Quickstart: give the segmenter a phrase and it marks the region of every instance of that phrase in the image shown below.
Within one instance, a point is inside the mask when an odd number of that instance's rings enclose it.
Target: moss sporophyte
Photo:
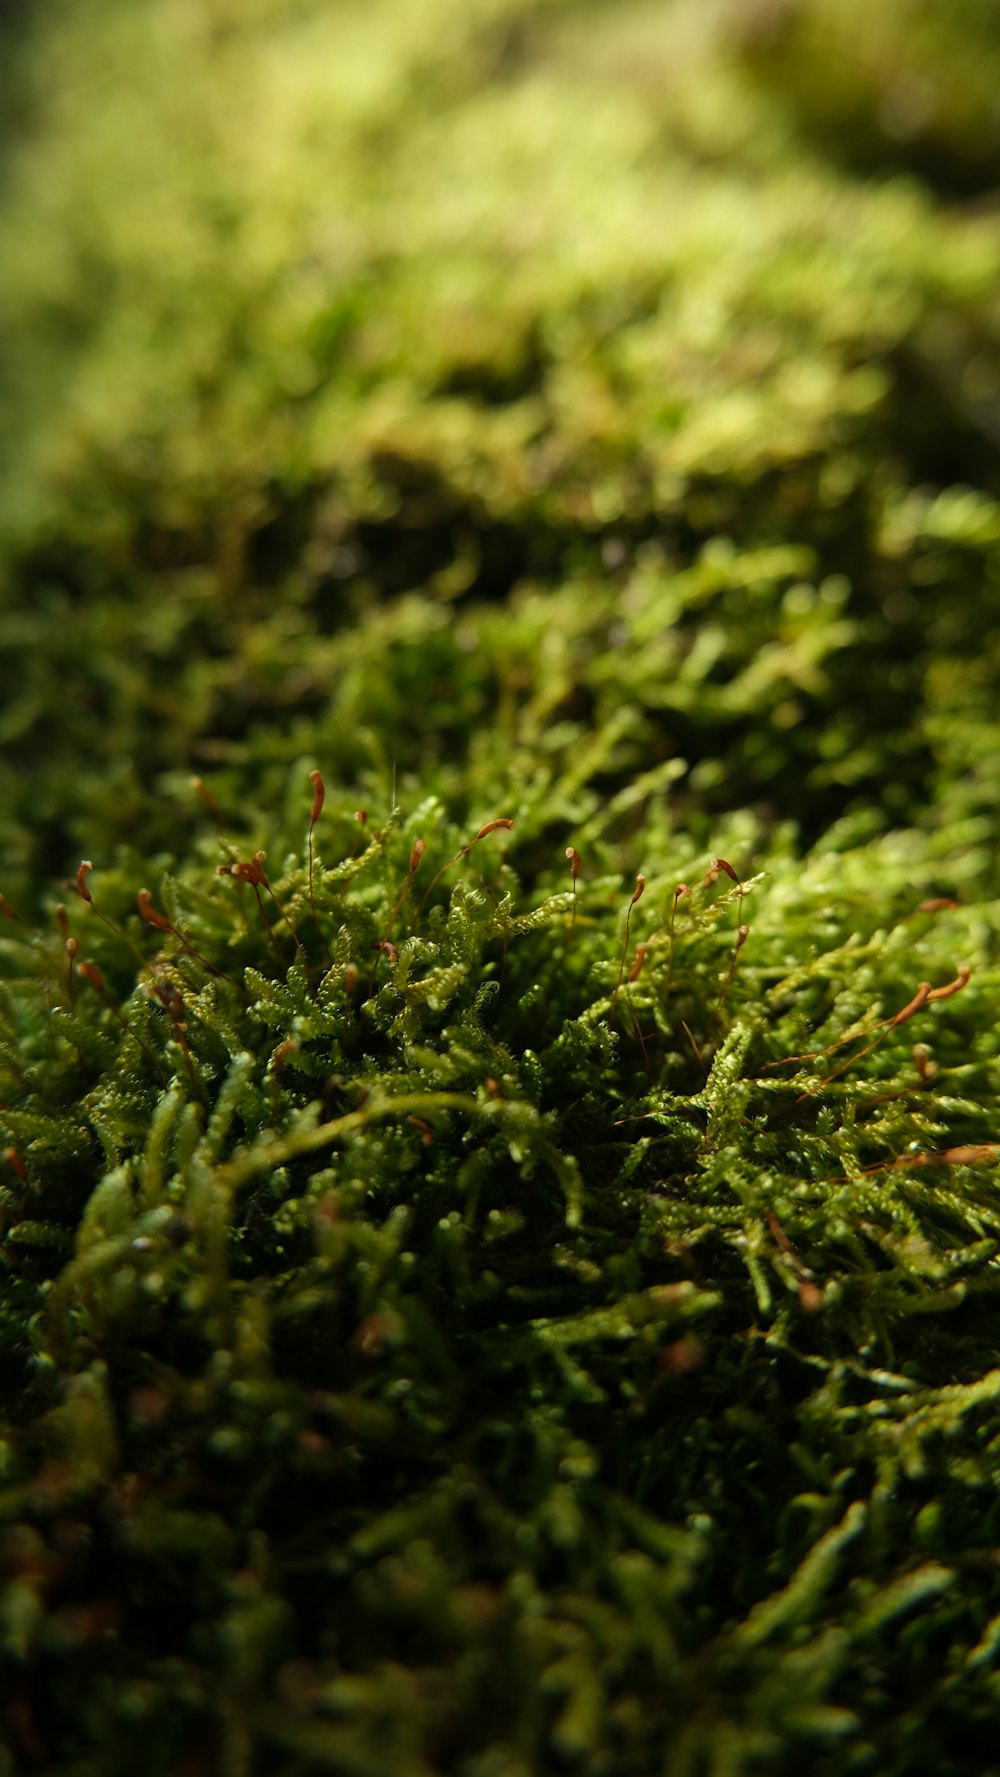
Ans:
[[[59,0],[0,14],[0,1192],[0,1777],[925,1777],[979,1777],[996,1766],[1000,1644],[1000,902],[1000,327],[999,39],[991,0],[802,0],[766,7],[694,0],[384,0],[368,10],[304,0],[155,5]]]

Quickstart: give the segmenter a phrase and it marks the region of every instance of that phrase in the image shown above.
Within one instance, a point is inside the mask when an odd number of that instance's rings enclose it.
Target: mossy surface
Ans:
[[[0,205],[0,394],[11,420],[0,444],[0,888],[0,1405],[1,1771],[77,1777],[476,1777],[915,1776],[989,1769],[1000,1712],[1000,1262],[997,822],[1000,815],[1000,250],[992,8],[823,0],[769,5],[377,0],[363,8],[285,0],[74,4],[11,18]]]

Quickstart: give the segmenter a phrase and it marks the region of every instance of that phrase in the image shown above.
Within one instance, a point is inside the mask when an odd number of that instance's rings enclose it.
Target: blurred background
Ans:
[[[845,817],[860,836],[882,824],[949,820],[984,845],[995,831],[1000,575],[1000,19],[987,0],[367,0],[51,0],[43,9],[7,1],[0,26],[0,869],[12,892],[30,896],[99,845],[178,851],[199,814],[189,778],[201,773],[231,808],[280,805],[304,760],[383,800],[391,773],[461,804],[470,771],[503,783],[580,768],[580,795],[598,798],[654,763],[676,759],[678,808],[693,826],[725,808],[751,807],[762,826],[791,821],[802,844]]]

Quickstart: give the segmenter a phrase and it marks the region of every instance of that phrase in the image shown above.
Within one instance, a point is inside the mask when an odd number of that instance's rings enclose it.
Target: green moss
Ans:
[[[364,1777],[725,1777],[735,1772],[978,1773],[991,1757],[997,1710],[998,923],[996,896],[1000,495],[995,428],[997,239],[987,211],[953,201],[995,176],[953,93],[970,24],[894,3],[878,19],[900,62],[847,102],[836,58],[856,38],[851,0],[812,0],[735,31],[727,7],[385,0],[360,12],[277,1],[136,9],[112,0],[21,25],[22,134],[6,146],[0,305],[0,389],[15,420],[3,465],[0,638],[12,693],[0,718],[3,985],[0,994],[0,1409],[3,1415],[0,1771]],[[950,159],[878,149],[891,82],[930,81]],[[830,70],[821,105],[803,117],[789,82]]]

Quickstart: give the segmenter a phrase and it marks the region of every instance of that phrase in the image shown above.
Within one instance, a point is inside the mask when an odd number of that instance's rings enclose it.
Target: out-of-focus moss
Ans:
[[[0,244],[9,271],[0,300],[8,442],[0,502],[10,596],[0,639],[13,693],[3,715],[6,872],[18,887],[66,864],[91,829],[170,846],[183,818],[165,781],[174,765],[246,764],[249,732],[269,756],[295,726],[358,769],[352,662],[395,637],[377,696],[365,666],[362,724],[403,768],[467,744],[497,693],[492,650],[476,646],[480,620],[525,584],[544,588],[552,628],[572,632],[560,676],[588,718],[620,613],[660,642],[619,651],[611,697],[635,708],[635,739],[619,755],[625,773],[653,748],[685,758],[711,807],[768,801],[814,833],[858,796],[885,795],[892,819],[917,814],[935,777],[963,777],[972,740],[944,745],[972,630],[991,662],[997,545],[989,519],[930,548],[912,529],[913,510],[959,484],[997,496],[997,237],[989,217],[942,212],[916,184],[857,185],[809,155],[733,63],[729,31],[690,8],[464,7],[440,1],[361,19],[348,9],[267,7],[239,22],[212,9],[107,7],[101,23],[62,7],[39,45],[35,125],[10,165]],[[827,589],[782,626],[768,584],[746,594],[761,551],[787,554],[776,583]],[[689,570],[707,575],[686,626],[651,588]],[[416,734],[408,709],[427,646],[442,665]],[[507,704],[513,721],[528,698],[512,629]],[[763,653],[741,701],[730,682]]]
[[[994,195],[1000,181],[1000,112],[995,101],[1000,75],[1000,42],[995,11],[988,0],[961,0],[945,9],[928,0],[894,0],[874,8],[855,0],[764,0],[764,4],[732,10],[744,54],[775,96],[792,110],[799,125],[835,158],[862,172],[912,171],[947,196],[968,199]]]

